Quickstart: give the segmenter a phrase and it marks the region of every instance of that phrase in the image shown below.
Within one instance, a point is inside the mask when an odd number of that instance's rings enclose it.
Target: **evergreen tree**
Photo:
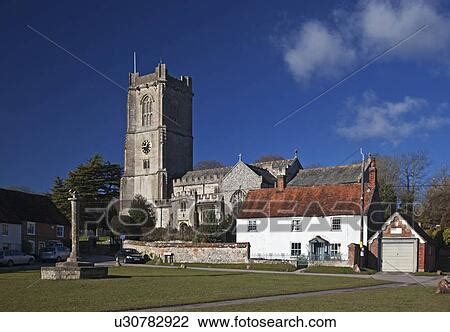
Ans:
[[[69,189],[76,191],[81,203],[83,207],[99,208],[103,208],[114,198],[119,198],[120,180],[122,173],[122,169],[120,165],[105,161],[98,153],[86,162],[77,166],[74,170],[70,171],[67,178],[63,180],[60,176],[55,179],[51,193],[52,200],[65,216],[70,219],[70,203],[67,199],[69,198]],[[101,213],[90,214],[86,214],[82,208],[81,221],[96,220],[101,216]]]

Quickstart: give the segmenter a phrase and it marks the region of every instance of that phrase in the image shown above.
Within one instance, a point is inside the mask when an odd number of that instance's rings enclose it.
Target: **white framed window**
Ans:
[[[27,222],[27,235],[36,235],[36,224],[33,222]]]
[[[340,231],[341,229],[341,218],[332,218],[332,225],[331,230],[334,231]]]
[[[301,243],[297,242],[292,242],[291,245],[291,255],[292,257],[296,257],[301,255]]]
[[[43,249],[47,246],[46,245],[44,241],[39,241],[39,245],[38,246],[39,250]]]
[[[302,231],[301,220],[299,219],[295,219],[297,220],[293,220],[291,226],[291,231],[295,232],[298,231]]]
[[[64,237],[64,226],[60,225],[57,225],[56,228],[56,236],[59,237]]]
[[[7,236],[9,233],[9,229],[8,224],[2,224],[1,229],[1,235],[3,235]]]
[[[330,251],[331,257],[338,257],[340,255],[340,251],[341,245],[340,243],[332,243],[330,247]]]
[[[248,223],[248,232],[255,232],[257,231],[257,227],[256,222],[255,220],[249,220]]]

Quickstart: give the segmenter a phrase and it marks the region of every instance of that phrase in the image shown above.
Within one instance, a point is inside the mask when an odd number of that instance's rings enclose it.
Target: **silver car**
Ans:
[[[45,248],[40,251],[40,257],[42,261],[54,261],[58,262],[65,261],[70,255],[70,251],[67,247],[63,246],[51,246]]]
[[[33,264],[35,263],[35,259],[32,255],[25,254],[20,251],[16,250],[1,250],[0,253],[0,264],[2,265],[6,265],[10,267],[14,265],[23,264]]]

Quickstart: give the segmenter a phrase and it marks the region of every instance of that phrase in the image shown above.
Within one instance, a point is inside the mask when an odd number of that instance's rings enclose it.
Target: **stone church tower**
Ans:
[[[192,79],[186,75],[178,79],[169,75],[165,64],[159,63],[154,72],[140,77],[139,73],[129,73],[129,80],[127,110],[127,128],[125,146],[124,174],[121,180],[120,196],[122,209],[126,209],[136,195],[141,195],[156,206],[157,226],[167,226],[170,219],[170,199],[173,189],[173,180],[180,177],[192,168],[193,156],[192,119]]]

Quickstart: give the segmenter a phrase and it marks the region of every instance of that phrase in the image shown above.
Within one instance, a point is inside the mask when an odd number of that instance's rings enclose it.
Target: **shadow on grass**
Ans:
[[[230,273],[228,274],[201,274],[179,275],[109,275],[107,279],[112,278],[112,279],[116,278],[120,279],[121,278],[181,278],[202,277],[222,277],[235,276],[239,276],[246,275],[246,273]]]

